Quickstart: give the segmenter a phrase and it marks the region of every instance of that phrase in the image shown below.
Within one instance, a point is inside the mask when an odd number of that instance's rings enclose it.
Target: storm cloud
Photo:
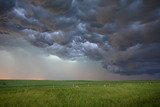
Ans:
[[[108,71],[124,75],[147,74],[156,74],[160,73],[160,5],[160,0],[11,0],[3,1],[5,0],[0,0],[0,29],[1,27],[0,34],[0,45],[4,47],[5,46],[11,46],[18,47],[18,45],[14,45],[8,41],[19,38],[23,39],[27,41],[34,46],[45,51],[45,53],[51,55],[55,55],[65,60],[81,61],[79,59],[87,58],[94,61],[99,61],[104,68]]]
[[[0,0],[0,14],[4,14],[11,10],[12,10],[15,5],[15,1],[14,0],[10,0],[4,1],[5,0]]]

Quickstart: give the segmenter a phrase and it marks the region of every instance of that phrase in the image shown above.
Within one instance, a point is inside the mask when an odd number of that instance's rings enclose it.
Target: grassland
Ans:
[[[0,80],[0,107],[160,107],[160,81],[65,81],[35,80]]]

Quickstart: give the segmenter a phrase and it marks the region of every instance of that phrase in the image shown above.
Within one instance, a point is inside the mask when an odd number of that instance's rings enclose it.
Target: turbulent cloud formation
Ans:
[[[83,58],[88,58],[96,61],[100,61],[105,69],[111,72],[127,75],[138,74],[155,74],[160,73],[160,5],[160,0],[11,0],[3,1],[5,0],[0,0],[0,29],[0,46],[12,45],[9,40],[18,38],[22,38],[30,42],[31,44],[44,50],[47,54],[54,55],[66,60],[76,60],[78,61]]]

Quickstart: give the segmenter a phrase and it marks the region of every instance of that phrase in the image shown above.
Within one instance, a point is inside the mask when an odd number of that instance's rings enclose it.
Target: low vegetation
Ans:
[[[0,80],[0,107],[160,107],[160,81],[63,81],[41,80]]]

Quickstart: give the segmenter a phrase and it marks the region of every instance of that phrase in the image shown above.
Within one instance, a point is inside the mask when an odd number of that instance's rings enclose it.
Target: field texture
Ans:
[[[28,80],[30,81],[24,80],[0,80],[0,107],[160,107],[160,81],[60,81],[40,80]]]

